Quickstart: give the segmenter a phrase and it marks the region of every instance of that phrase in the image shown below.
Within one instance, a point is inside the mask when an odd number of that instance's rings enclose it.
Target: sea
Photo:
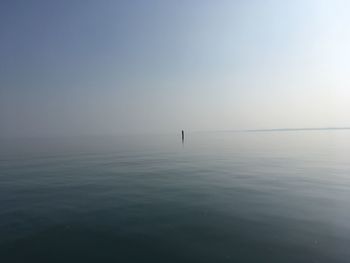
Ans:
[[[350,130],[319,130],[273,131],[220,132],[186,132],[184,143],[181,139],[181,131],[163,135],[94,136],[47,138],[8,139],[0,141],[0,262],[6,263],[71,262],[149,262],[153,263],[192,262],[249,262],[350,263]]]

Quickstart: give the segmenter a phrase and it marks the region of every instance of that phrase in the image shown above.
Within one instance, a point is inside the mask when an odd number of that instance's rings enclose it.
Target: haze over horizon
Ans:
[[[345,0],[247,1],[45,1],[1,1],[0,8],[0,137],[106,134],[150,133],[162,133],[182,130],[227,130],[320,127],[350,127],[350,15],[350,2]]]

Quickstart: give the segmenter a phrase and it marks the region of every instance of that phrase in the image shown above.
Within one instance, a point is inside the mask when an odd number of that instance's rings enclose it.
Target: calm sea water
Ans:
[[[179,134],[171,136],[147,136],[11,140],[1,141],[0,164],[0,262],[230,262],[350,262],[350,131],[294,131],[296,132],[189,133],[183,146]]]

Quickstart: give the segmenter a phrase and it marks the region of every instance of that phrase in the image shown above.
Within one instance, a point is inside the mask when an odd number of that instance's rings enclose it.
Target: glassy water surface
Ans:
[[[141,136],[14,140],[2,141],[0,149],[0,262],[308,262],[350,262],[350,131],[296,131],[298,132],[195,133],[187,134],[185,143],[181,144],[181,136]]]

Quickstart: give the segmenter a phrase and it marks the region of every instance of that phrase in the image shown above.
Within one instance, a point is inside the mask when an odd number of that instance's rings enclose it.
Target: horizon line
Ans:
[[[287,131],[285,132],[292,131],[308,131],[327,130],[350,130],[350,127],[345,127],[347,126],[343,127],[314,127],[296,128],[278,128],[260,129],[248,129],[230,130],[221,130],[216,132],[272,132]]]

